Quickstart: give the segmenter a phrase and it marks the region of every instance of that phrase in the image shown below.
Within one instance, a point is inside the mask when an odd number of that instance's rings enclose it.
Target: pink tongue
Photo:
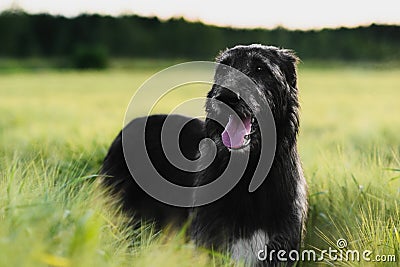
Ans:
[[[251,127],[251,122],[250,118],[246,118],[242,120],[237,116],[230,116],[227,124],[225,128],[225,129],[221,135],[223,143],[226,147],[231,148],[239,148],[243,146],[244,141],[244,137],[250,133]]]

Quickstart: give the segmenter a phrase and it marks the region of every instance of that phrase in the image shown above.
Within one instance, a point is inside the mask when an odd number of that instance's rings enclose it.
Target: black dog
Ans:
[[[252,45],[248,46],[237,46],[221,53],[216,61],[222,64],[216,70],[215,80],[219,82],[214,84],[208,95],[206,106],[207,117],[205,122],[176,115],[171,120],[178,125],[187,122],[179,137],[179,144],[184,156],[192,161],[199,158],[199,142],[206,137],[212,139],[217,147],[217,153],[213,162],[204,170],[197,172],[191,172],[180,170],[168,162],[161,145],[161,128],[167,116],[161,115],[133,120],[125,129],[129,131],[133,146],[140,135],[134,130],[146,126],[145,142],[150,159],[159,173],[168,180],[176,184],[187,186],[199,186],[213,181],[219,177],[226,167],[233,153],[248,155],[249,161],[240,180],[230,192],[216,201],[194,209],[174,207],[160,202],[147,195],[135,182],[127,168],[122,149],[122,133],[115,139],[104,161],[102,173],[112,177],[104,180],[122,199],[123,207],[139,218],[156,222],[160,227],[169,223],[183,224],[190,217],[190,237],[199,245],[223,251],[229,251],[234,259],[242,260],[249,265],[292,265],[293,261],[288,255],[289,251],[299,249],[307,208],[306,185],[296,147],[299,124],[299,108],[296,69],[297,58],[290,51],[269,46]],[[268,105],[272,112],[276,128],[276,146],[275,157],[266,179],[256,191],[249,193],[248,187],[259,160],[262,143],[257,115],[267,112]],[[235,85],[235,80],[224,65],[229,66],[247,75],[256,84],[254,89],[243,88],[238,94],[226,89]],[[213,100],[218,100],[232,109],[243,122],[240,134],[237,120],[222,111],[223,107]],[[282,262],[276,256],[279,250],[285,250],[287,261]],[[251,109],[241,96],[251,99],[256,109]],[[211,118],[219,117],[224,123],[222,125]],[[271,250],[276,250],[273,256]]]

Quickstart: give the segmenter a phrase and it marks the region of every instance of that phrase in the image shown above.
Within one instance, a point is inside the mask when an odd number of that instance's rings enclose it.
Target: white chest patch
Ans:
[[[246,239],[239,239],[234,242],[231,247],[231,253],[232,257],[235,261],[239,261],[244,262],[246,266],[250,265],[254,265],[258,260],[257,255],[259,251],[264,249],[269,240],[267,233],[261,230],[256,230],[250,238]]]

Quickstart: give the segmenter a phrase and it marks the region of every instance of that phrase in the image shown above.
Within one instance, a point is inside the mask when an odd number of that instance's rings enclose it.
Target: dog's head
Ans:
[[[208,118],[217,118],[221,124],[207,118],[207,133],[216,142],[230,149],[242,149],[250,146],[257,147],[260,142],[260,129],[255,115],[267,112],[267,104],[272,111],[277,131],[277,141],[295,142],[299,125],[298,110],[299,106],[298,101],[296,66],[298,59],[291,51],[270,46],[256,45],[245,46],[241,45],[221,52],[217,59],[218,66],[215,73],[214,84],[208,95],[206,110]],[[238,116],[233,116],[233,111]]]

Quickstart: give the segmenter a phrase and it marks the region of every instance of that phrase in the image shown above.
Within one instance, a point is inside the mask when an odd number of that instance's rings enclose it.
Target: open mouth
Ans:
[[[230,115],[228,123],[226,125],[224,130],[221,135],[222,141],[225,146],[230,149],[237,150],[241,149],[249,145],[251,140],[252,128],[253,118],[249,117],[239,118],[238,116],[234,116]]]

